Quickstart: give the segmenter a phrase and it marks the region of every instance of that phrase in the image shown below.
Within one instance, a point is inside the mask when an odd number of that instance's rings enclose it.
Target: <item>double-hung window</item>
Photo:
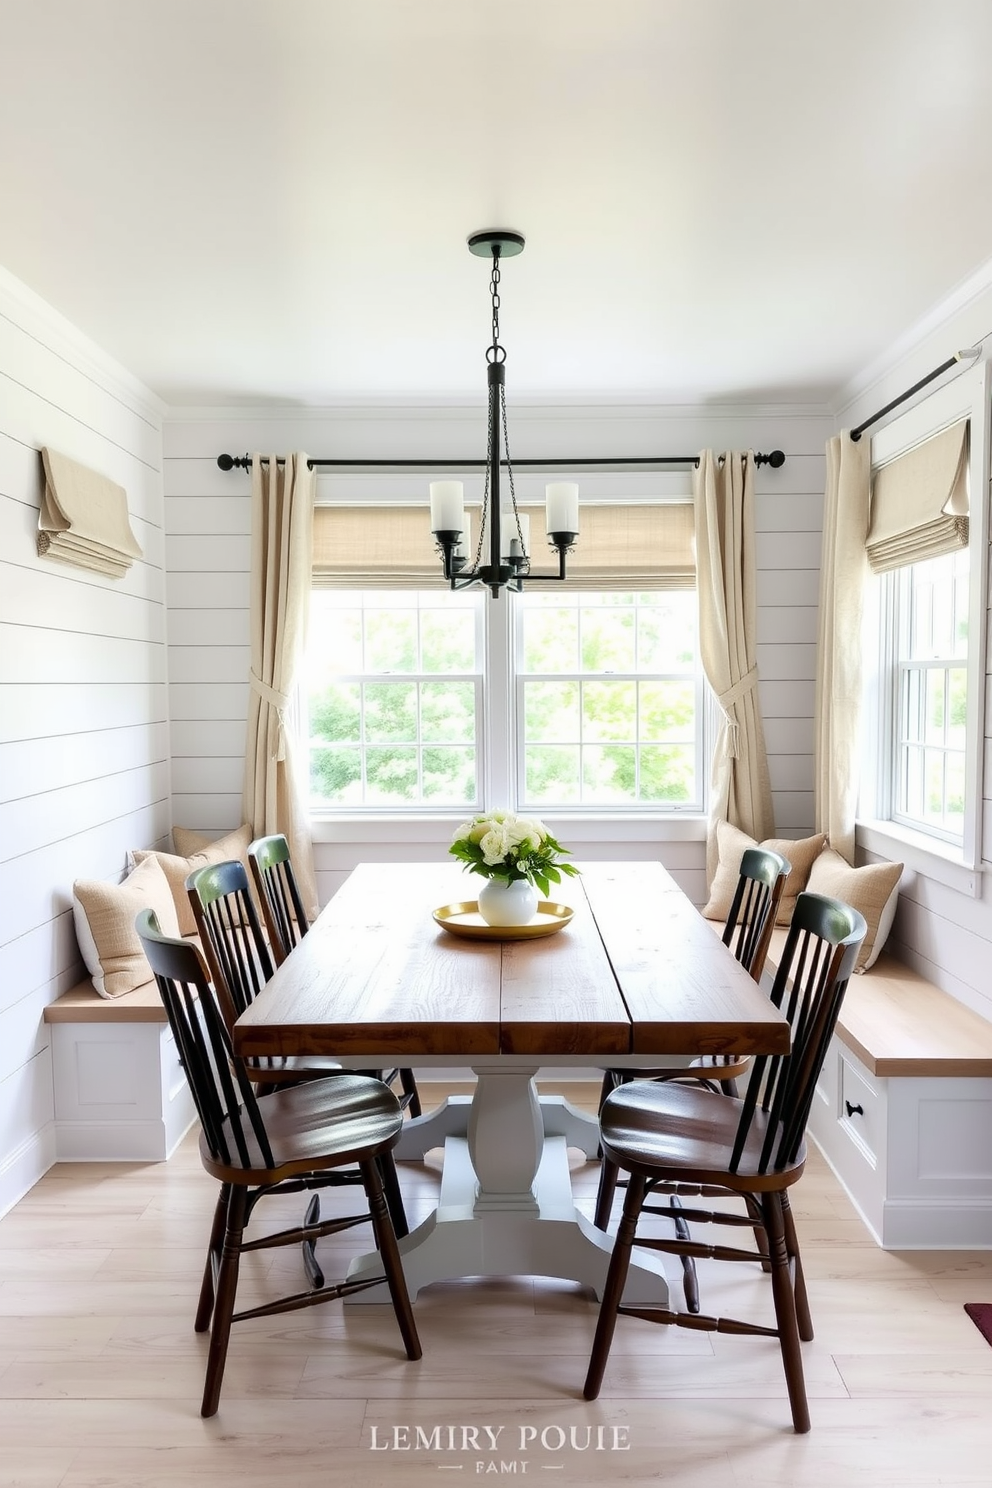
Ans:
[[[526,594],[517,601],[515,649],[517,773],[518,800],[526,808],[591,807],[610,810],[663,807],[701,810],[703,697],[697,638],[696,591],[563,591]]]
[[[304,700],[309,754],[311,808],[317,815],[461,815],[491,803],[532,810],[627,814],[702,810],[705,771],[704,684],[699,655],[692,550],[692,507],[684,502],[584,508],[582,538],[565,584],[528,584],[523,593],[492,598],[479,586],[453,593],[440,581],[423,508],[318,507],[315,529],[315,561]],[[533,567],[551,567],[538,552]]]
[[[918,562],[894,571],[889,578],[896,644],[892,676],[894,717],[892,819],[958,844],[964,842],[968,674],[969,555],[967,548]]]
[[[988,440],[986,370],[983,365],[883,430],[872,442],[873,475],[867,553],[872,575],[866,612],[866,656],[871,684],[867,696],[867,739],[859,834],[864,844],[893,852],[871,834],[888,831],[897,834],[900,854],[912,863],[927,844],[934,857],[972,869],[980,857],[980,832],[984,638],[982,582],[987,525],[985,499]],[[918,860],[918,867],[936,871],[935,863]],[[967,882],[977,892],[974,875]]]

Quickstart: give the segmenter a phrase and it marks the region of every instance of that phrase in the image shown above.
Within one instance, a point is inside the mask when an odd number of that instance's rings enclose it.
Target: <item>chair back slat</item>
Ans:
[[[156,981],[176,1043],[178,1054],[187,1078],[208,1149],[215,1160],[228,1165],[256,1166],[259,1152],[265,1166],[274,1166],[271,1149],[252,1086],[240,1059],[233,1055],[227,1024],[210,984],[208,971],[195,945],[163,936],[154,912],[146,909],[137,916],[135,926]]]
[[[737,884],[723,933],[723,940],[733,951],[737,959],[757,982],[761,978],[767,951],[786,880],[791,869],[789,862],[779,854],[767,849],[747,849],[743,855]]]
[[[306,933],[309,925],[290,857],[288,841],[281,833],[253,840],[248,849],[248,858],[276,962],[281,964]]]
[[[799,897],[769,1000],[787,1016],[791,1031],[790,1054],[756,1056],[744,1096],[730,1167],[737,1172],[757,1109],[766,1114],[767,1124],[758,1162],[759,1171],[778,1170],[795,1161],[802,1144],[815,1088],[866,929],[864,918],[849,906],[824,896],[802,892]]]
[[[232,861],[200,868],[186,878],[186,887],[199,933],[229,1029],[271,978],[274,969],[271,955],[249,892],[247,874],[241,862]]]

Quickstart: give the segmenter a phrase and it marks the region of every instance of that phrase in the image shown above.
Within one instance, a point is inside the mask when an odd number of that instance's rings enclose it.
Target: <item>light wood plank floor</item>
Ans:
[[[406,1362],[389,1308],[327,1306],[235,1327],[219,1414],[205,1423],[198,1415],[206,1343],[191,1330],[215,1186],[200,1168],[193,1134],[168,1165],[58,1165],[0,1224],[0,1484],[39,1488],[269,1488],[286,1482],[296,1488],[405,1488],[473,1477],[557,1475],[557,1482],[789,1488],[930,1488],[992,1482],[992,1351],[964,1313],[962,1302],[992,1299],[992,1253],[887,1253],[878,1249],[815,1151],[794,1197],[818,1337],[804,1351],[814,1430],[804,1439],[792,1433],[777,1345],[773,1340],[716,1337],[621,1320],[601,1400],[587,1405],[581,1397],[596,1305],[574,1287],[524,1278],[432,1286],[415,1303],[425,1357]],[[768,1313],[767,1284],[758,1269],[702,1266],[704,1311]],[[246,1257],[242,1297],[303,1285],[297,1251]],[[403,1165],[402,1180],[413,1224],[429,1210],[437,1184],[437,1165]],[[591,1208],[598,1169],[576,1158],[574,1182],[582,1203]],[[360,1230],[322,1249],[327,1266],[368,1245]],[[565,1090],[580,1105],[596,1093],[590,1083]],[[265,1224],[284,1223],[273,1202]]]

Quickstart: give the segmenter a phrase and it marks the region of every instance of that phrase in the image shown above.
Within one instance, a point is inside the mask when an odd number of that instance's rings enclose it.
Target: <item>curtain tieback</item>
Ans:
[[[285,711],[289,704],[289,695],[274,688],[265,682],[252,670],[250,674],[250,685],[252,690],[275,710],[277,714],[276,746],[272,757],[278,762],[286,758]]]
[[[742,677],[726,691],[718,695],[718,703],[724,713],[726,728],[724,747],[724,756],[728,758],[740,758],[740,731],[738,722],[730,713],[737,701],[756,686],[758,681],[758,671],[755,665]]]

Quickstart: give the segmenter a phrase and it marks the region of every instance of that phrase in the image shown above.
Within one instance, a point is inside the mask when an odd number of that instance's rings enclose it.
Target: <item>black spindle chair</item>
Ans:
[[[866,928],[864,918],[849,906],[824,896],[800,893],[770,998],[785,1014],[791,1026],[792,1046],[789,1055],[755,1056],[743,1099],[684,1083],[639,1081],[613,1090],[600,1112],[603,1155],[629,1176],[622,1215],[610,1263],[584,1392],[587,1399],[595,1399],[601,1389],[618,1314],[708,1331],[778,1337],[796,1432],[807,1432],[810,1424],[800,1345],[814,1336],[788,1190],[801,1176],[805,1161],[805,1129],[817,1080]],[[621,1301],[633,1245],[682,1257],[737,1262],[761,1261],[771,1277],[776,1326],[661,1308],[626,1308]],[[672,1194],[711,1197],[737,1195],[757,1203],[765,1243],[763,1251],[700,1243],[678,1236],[655,1236],[639,1229],[643,1215],[670,1215],[667,1200]],[[754,1228],[754,1214],[686,1208],[684,1218],[695,1223]],[[649,1200],[665,1198],[663,1207]]]
[[[761,978],[778,909],[791,864],[780,855],[765,848],[746,849],[741,864],[736,889],[722,934],[723,941],[756,982]],[[611,1091],[631,1081],[645,1079],[664,1081],[698,1081],[732,1096],[737,1094],[737,1080],[747,1073],[750,1062],[747,1056],[713,1054],[700,1056],[689,1066],[605,1070],[600,1099],[600,1112]],[[600,1229],[607,1230],[618,1179],[618,1168],[603,1155],[593,1223]],[[685,1299],[690,1311],[698,1311],[698,1286],[692,1257],[685,1257],[682,1264]],[[672,1198],[672,1219],[681,1238],[688,1239],[690,1235],[676,1198]]]
[[[276,964],[281,964],[310,928],[291,861],[288,842],[283,834],[274,834],[256,839],[248,847],[248,859],[267,930],[270,945]],[[422,1109],[413,1069],[402,1068],[383,1073],[382,1077],[391,1087],[399,1079],[401,1107],[409,1110],[411,1117],[420,1117]]]
[[[306,1307],[348,1295],[385,1279],[408,1358],[420,1358],[421,1348],[382,1182],[383,1170],[393,1170],[393,1152],[404,1121],[396,1097],[379,1081],[360,1075],[298,1085],[257,1098],[244,1063],[233,1056],[227,1025],[221,1013],[198,949],[188,942],[163,936],[153,911],[141,912],[135,926],[163,999],[201,1124],[200,1155],[205,1168],[220,1184],[194,1326],[197,1332],[211,1331],[201,1413],[211,1417],[218,1407],[232,1323]],[[383,1266],[384,1277],[341,1281],[235,1312],[240,1256],[249,1251],[307,1242],[363,1224],[370,1222]],[[365,1211],[245,1240],[244,1231],[258,1202],[264,1197],[320,1189],[337,1182],[342,1168],[357,1165],[368,1206]]]
[[[186,886],[200,938],[229,1035],[238,1016],[245,1011],[273,975],[274,963],[249,890],[247,873],[241,861],[231,861],[202,867],[188,876]],[[259,1095],[312,1080],[337,1081],[349,1074],[329,1055],[255,1057],[244,1063]],[[401,1239],[409,1230],[394,1166],[390,1164],[382,1176],[393,1225]],[[312,1283],[319,1286],[323,1276],[312,1245],[303,1246],[304,1263]],[[315,1225],[320,1215],[320,1195],[314,1194],[307,1211],[306,1222]],[[390,1083],[381,1070],[369,1069],[358,1073]],[[342,1174],[341,1182],[350,1181]]]

